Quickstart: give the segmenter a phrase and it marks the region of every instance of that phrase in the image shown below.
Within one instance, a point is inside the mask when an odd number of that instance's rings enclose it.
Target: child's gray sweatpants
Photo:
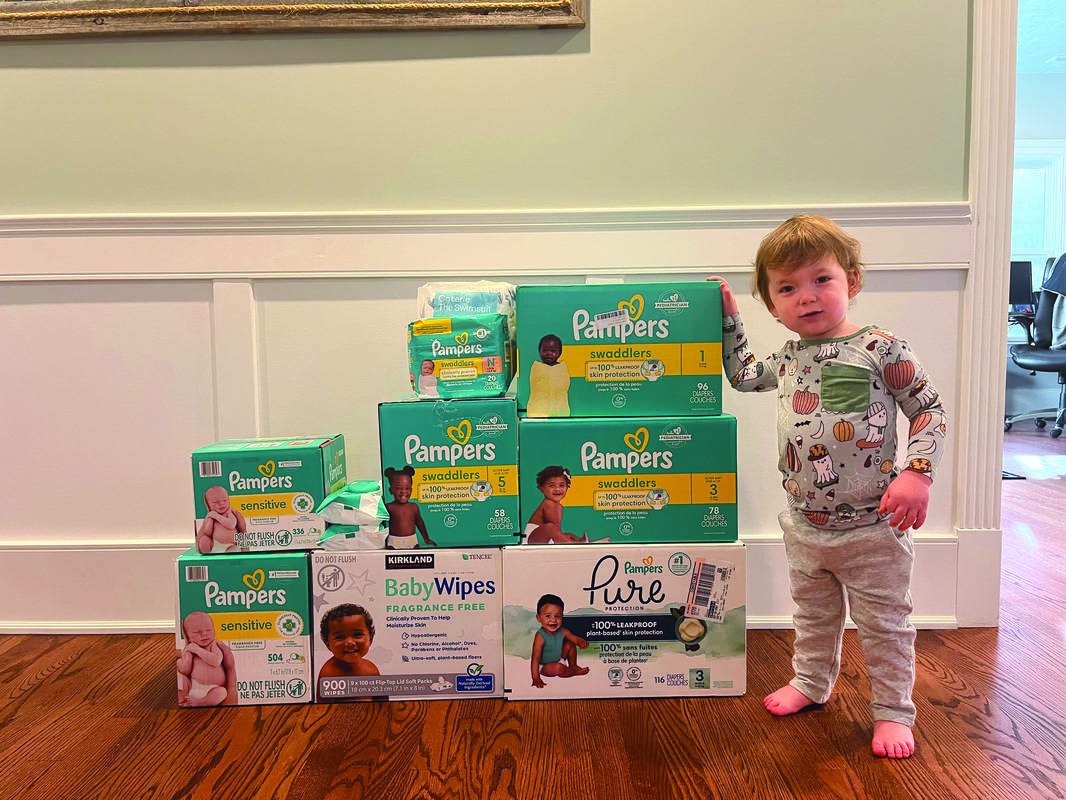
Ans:
[[[793,665],[795,676],[789,684],[816,703],[828,700],[840,669],[841,646],[846,611],[844,599],[845,591],[867,664],[872,693],[871,708],[874,721],[889,720],[912,726],[916,713],[911,697],[914,680],[914,647],[915,631],[908,621],[912,606],[909,588],[913,561],[913,542],[909,531],[902,533],[891,528],[887,521],[848,530],[823,530],[810,525],[798,511],[785,511],[779,515],[789,567],[792,598],[798,607],[794,615],[795,637]]]

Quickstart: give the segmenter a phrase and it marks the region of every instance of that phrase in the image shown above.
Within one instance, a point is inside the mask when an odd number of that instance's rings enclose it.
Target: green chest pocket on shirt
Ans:
[[[845,413],[864,411],[869,407],[871,375],[870,371],[861,367],[845,364],[829,364],[822,368],[822,405],[828,412]]]

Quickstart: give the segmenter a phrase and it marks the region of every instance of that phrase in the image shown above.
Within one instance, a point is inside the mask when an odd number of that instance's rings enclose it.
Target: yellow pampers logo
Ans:
[[[243,583],[254,591],[258,591],[263,587],[265,580],[265,574],[262,569],[258,569],[251,574],[245,574],[243,577]]]
[[[653,564],[654,560],[652,556],[648,556],[642,559],[642,563],[646,566],[650,566]]]
[[[464,331],[454,337],[456,342],[461,345],[467,345],[469,338],[469,333],[466,331]]]
[[[472,430],[472,426],[469,420],[465,419],[456,426],[451,426],[446,429],[447,436],[460,445],[465,445],[468,441]]]
[[[620,301],[617,306],[619,310],[627,310],[628,312],[630,321],[635,321],[639,320],[643,312],[645,303],[642,295],[636,294],[628,301],[624,300]]]
[[[647,429],[643,427],[638,429],[635,433],[625,434],[624,441],[629,448],[634,451],[639,453],[644,451],[649,441],[649,433]]]
[[[275,471],[276,466],[275,461],[271,460],[263,464],[258,466],[258,471],[265,477],[272,477]]]

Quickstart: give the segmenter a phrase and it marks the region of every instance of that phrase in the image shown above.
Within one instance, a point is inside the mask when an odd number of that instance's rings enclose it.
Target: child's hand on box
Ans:
[[[720,288],[722,303],[722,316],[728,316],[735,314],[739,311],[736,300],[731,288],[726,280],[719,276],[710,276],[705,280],[712,281],[717,281],[721,284]]]

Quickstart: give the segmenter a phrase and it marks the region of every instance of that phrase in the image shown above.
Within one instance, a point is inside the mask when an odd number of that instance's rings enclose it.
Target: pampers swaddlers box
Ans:
[[[346,465],[343,435],[322,437],[229,440],[197,449],[192,455],[195,514],[196,547],[202,553],[232,552],[242,550],[282,550],[314,547],[324,532],[325,522],[314,510],[325,497],[346,483]]]
[[[191,549],[177,559],[178,603],[178,626],[177,635],[179,704],[186,706],[250,705],[284,703],[305,703],[311,700],[311,637],[309,605],[308,558],[307,553],[270,553],[236,554],[220,558],[204,556]]]
[[[412,470],[410,501],[416,503],[431,540],[442,546],[482,546],[514,543],[519,528],[517,435],[518,425],[516,404],[513,398],[434,401],[413,400],[379,403],[379,425],[382,469]],[[387,504],[395,500],[388,476],[383,475],[383,495]]]
[[[746,691],[746,652],[745,547],[740,544],[589,545],[569,547],[509,547],[504,549],[504,663],[508,699],[739,695]],[[531,658],[537,636],[543,644],[536,662]],[[536,672],[543,687],[533,685]]]
[[[418,320],[408,325],[408,345],[409,369],[412,387],[419,397],[430,399],[441,398],[494,397],[504,394],[513,375],[513,362],[506,314],[475,314],[471,315]]]
[[[718,282],[678,282],[672,283],[545,286],[523,285],[517,289],[518,407],[532,417],[710,414],[721,414],[721,302]]]
[[[736,419],[728,414],[723,416],[557,419],[519,419],[519,461],[521,517],[527,538],[533,531],[531,519],[541,502],[548,502],[544,491],[537,486],[537,475],[550,466],[568,471],[570,484],[562,498],[562,531],[595,541],[607,538],[612,542],[735,542],[738,533]]]
[[[357,553],[312,552],[312,585],[316,638],[314,653],[316,699],[320,702],[367,699],[443,699],[497,697],[502,695],[501,552],[500,548],[456,550],[376,551]]]

